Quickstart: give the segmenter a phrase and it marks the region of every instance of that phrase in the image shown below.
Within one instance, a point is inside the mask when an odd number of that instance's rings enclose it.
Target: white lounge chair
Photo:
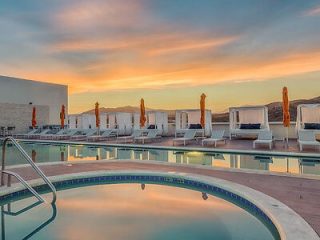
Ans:
[[[254,141],[253,142],[253,148],[256,148],[256,145],[268,145],[270,150],[271,148],[272,150],[272,147],[274,143],[274,139],[271,131],[263,131],[258,134],[258,138]]]
[[[54,140],[66,140],[70,138],[71,136],[76,135],[76,134],[81,132],[81,130],[77,129],[70,129],[65,131],[61,134],[56,134],[51,136],[51,139]]]
[[[156,129],[149,129],[149,130],[146,136],[139,136],[134,138],[134,142],[139,141],[143,142],[141,143],[143,144],[147,141],[151,141],[157,139],[158,139],[161,137],[157,134],[159,134],[159,131]]]
[[[74,135],[70,137],[70,140],[80,141],[85,140],[90,136],[94,136],[92,135],[96,134],[97,130],[95,129],[86,129],[88,130],[84,130],[78,135]]]
[[[213,131],[211,136],[212,137],[208,138],[202,140],[202,145],[203,147],[206,143],[208,144],[213,143],[216,148],[218,142],[224,142],[225,145],[226,143],[226,138],[224,138],[224,135],[225,131],[223,130],[216,130],[218,131]]]
[[[43,140],[48,139],[52,139],[54,135],[55,136],[56,135],[60,135],[64,133],[65,131],[65,129],[60,129],[59,131],[54,134],[48,134],[40,135],[40,139]]]
[[[45,129],[40,132],[41,133],[30,134],[28,138],[32,138],[35,139],[39,138],[39,140],[41,136],[48,134],[51,130],[52,129]]]
[[[185,131],[184,136],[179,138],[174,138],[173,141],[173,146],[175,142],[183,142],[184,147],[186,144],[187,143],[193,140],[195,140],[196,132],[196,130],[187,130],[189,131]]]
[[[119,140],[122,141],[124,140],[124,143],[127,143],[128,140],[133,142],[136,137],[139,137],[143,135],[143,131],[141,130],[134,130],[132,134],[128,136],[125,136],[117,137],[117,143]]]
[[[320,149],[320,144],[316,139],[314,132],[303,131],[299,131],[298,134],[298,142],[300,150],[301,151],[303,150],[303,146],[315,146],[317,148],[319,147]]]
[[[28,138],[32,135],[36,133],[40,132],[40,129],[32,129],[32,130],[25,134],[18,134],[14,136],[17,138]]]
[[[117,137],[118,135],[118,130],[116,129],[105,129],[107,130],[102,130],[102,134],[100,135],[95,135],[87,137],[87,141],[102,141],[112,137]]]

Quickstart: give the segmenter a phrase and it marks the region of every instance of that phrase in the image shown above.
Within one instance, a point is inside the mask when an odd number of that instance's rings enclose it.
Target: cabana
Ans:
[[[68,121],[69,129],[94,129],[96,125],[95,120],[95,115],[93,114],[73,114],[68,116]]]
[[[80,117],[80,122],[78,123],[80,126],[80,128],[85,130],[88,129],[95,129],[96,127],[96,118],[95,114],[81,114],[79,118],[78,117],[78,121]]]
[[[270,131],[268,119],[268,108],[265,106],[249,106],[245,107],[233,107],[229,109],[229,120],[230,128],[229,132],[230,140],[234,136],[255,135],[259,135],[260,132],[266,131]]]
[[[132,115],[131,113],[119,112],[114,112],[112,113],[104,113],[100,114],[100,128],[102,131],[108,129],[117,129],[118,131],[118,135],[124,135],[131,134],[132,130]]]
[[[197,134],[198,135],[205,136],[209,136],[211,135],[212,127],[212,117],[211,110],[206,110],[205,113],[205,126],[203,129],[201,126],[200,120],[201,116],[201,112],[200,109],[190,109],[188,110],[177,110],[176,113],[175,121],[176,127],[175,138],[178,135],[184,134],[188,129],[196,130]]]
[[[80,129],[79,120],[80,116],[79,118],[80,115],[76,114],[71,114],[73,115],[68,115],[68,125],[69,129]]]
[[[296,132],[303,131],[311,131],[315,133],[313,134],[320,134],[320,104],[299,104],[297,108]]]
[[[154,111],[150,111],[146,112],[146,124],[145,128],[146,132],[148,129],[156,129],[158,130],[158,134],[163,136],[168,134],[168,115],[166,112]],[[134,116],[134,128],[135,130],[139,130],[140,128],[140,113],[135,113]]]

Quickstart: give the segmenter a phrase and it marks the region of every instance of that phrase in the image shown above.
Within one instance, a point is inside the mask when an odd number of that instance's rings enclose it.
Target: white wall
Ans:
[[[33,81],[15,78],[3,76],[0,76],[0,103],[28,104],[31,103],[34,105],[49,106],[49,120],[48,124],[60,124],[60,117],[61,105],[64,104],[66,108],[66,112],[67,114],[68,100],[68,87],[65,85],[60,85]]]

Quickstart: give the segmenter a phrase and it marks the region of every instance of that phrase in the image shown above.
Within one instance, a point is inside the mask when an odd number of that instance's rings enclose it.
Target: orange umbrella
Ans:
[[[288,91],[287,87],[284,87],[283,90],[283,94],[282,92],[283,97],[283,101],[282,105],[283,111],[283,125],[286,129],[286,140],[288,145],[288,130],[290,126],[290,115],[289,102]]]
[[[204,127],[205,129],[205,100],[206,96],[204,93],[201,95],[200,102],[200,110],[201,112],[200,123],[203,129]]]
[[[99,104],[97,101],[95,105],[95,110],[96,124],[96,128],[99,128],[100,126],[100,115],[99,108]]]
[[[144,99],[142,97],[140,104],[140,127],[144,127],[145,125],[146,120],[145,111]]]
[[[62,105],[60,115],[61,124],[61,128],[63,129],[65,124],[64,125],[65,117],[65,107],[66,106]]]
[[[283,126],[285,127],[289,127],[290,125],[290,117],[289,104],[288,91],[287,87],[284,87],[283,90],[283,101],[282,105],[283,111]]]
[[[33,107],[32,112],[32,127],[35,128],[37,124],[36,117],[36,109],[37,108]]]

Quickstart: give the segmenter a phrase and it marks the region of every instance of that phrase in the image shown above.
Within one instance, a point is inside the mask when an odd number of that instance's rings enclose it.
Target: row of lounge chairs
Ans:
[[[102,141],[114,138],[121,142],[128,143],[126,142],[140,143],[144,144],[148,142],[151,142],[160,138],[159,131],[156,129],[146,129],[134,130],[132,134],[128,136],[118,136],[118,132],[117,129],[108,129],[102,130],[99,134],[96,129],[81,130],[75,129],[62,129],[54,133],[49,129],[41,130],[35,129],[26,134],[15,135],[19,138],[49,140],[59,140],[82,141],[87,141],[91,142]],[[298,134],[298,145],[301,152],[305,146],[313,146],[320,149],[320,144],[316,139],[316,135],[312,132],[300,130]],[[273,148],[275,140],[271,131],[264,131],[259,133],[257,139],[253,141],[253,148],[255,148],[259,145],[266,145],[271,149]],[[214,130],[209,138],[202,138],[202,146],[209,145],[214,145],[215,148],[220,141],[226,144],[227,139],[224,136],[226,131],[222,130]],[[177,137],[173,139],[173,145],[180,143],[182,143],[184,146],[197,139],[197,129],[190,129],[185,131],[181,137]]]
[[[218,142],[221,142],[226,143],[226,138],[224,137],[225,131],[223,130],[219,130],[217,131],[212,131],[212,133],[211,137],[207,138],[204,138],[202,141],[202,146],[212,144],[216,147]],[[175,145],[175,143],[183,143],[184,147],[187,143],[194,141],[192,140],[196,140],[196,136],[197,132],[196,130],[187,130],[182,137],[174,138],[173,141],[173,145]]]
[[[62,129],[54,133],[49,129],[42,130],[42,131],[38,129],[34,129],[26,134],[21,134],[14,136],[18,138],[30,139],[53,140],[59,140],[82,141],[87,141],[91,142],[102,141],[107,140],[111,138],[115,138],[120,141],[124,140],[125,143],[129,141],[134,142],[139,142],[143,143],[154,140],[160,138],[158,129],[151,129],[135,130],[132,135],[126,136],[118,136],[118,129],[107,129],[101,130],[99,134],[97,129],[80,130],[76,129]]]
[[[298,143],[300,151],[303,151],[304,146],[311,146],[315,147],[320,150],[320,142],[316,138],[315,133],[307,131],[299,131],[297,143]],[[273,136],[271,131],[264,131],[259,133],[257,139],[253,141],[253,146],[254,150],[258,145],[267,145],[271,150],[273,147],[275,142],[275,138]],[[213,131],[211,137],[202,140],[202,146],[212,144],[217,147],[218,142],[222,142],[226,145],[226,138],[224,137],[225,131],[223,130],[219,130],[217,131]],[[196,139],[196,130],[190,130],[185,132],[184,136],[177,138],[173,138],[173,145],[178,142],[183,143],[184,147],[188,143]]]

